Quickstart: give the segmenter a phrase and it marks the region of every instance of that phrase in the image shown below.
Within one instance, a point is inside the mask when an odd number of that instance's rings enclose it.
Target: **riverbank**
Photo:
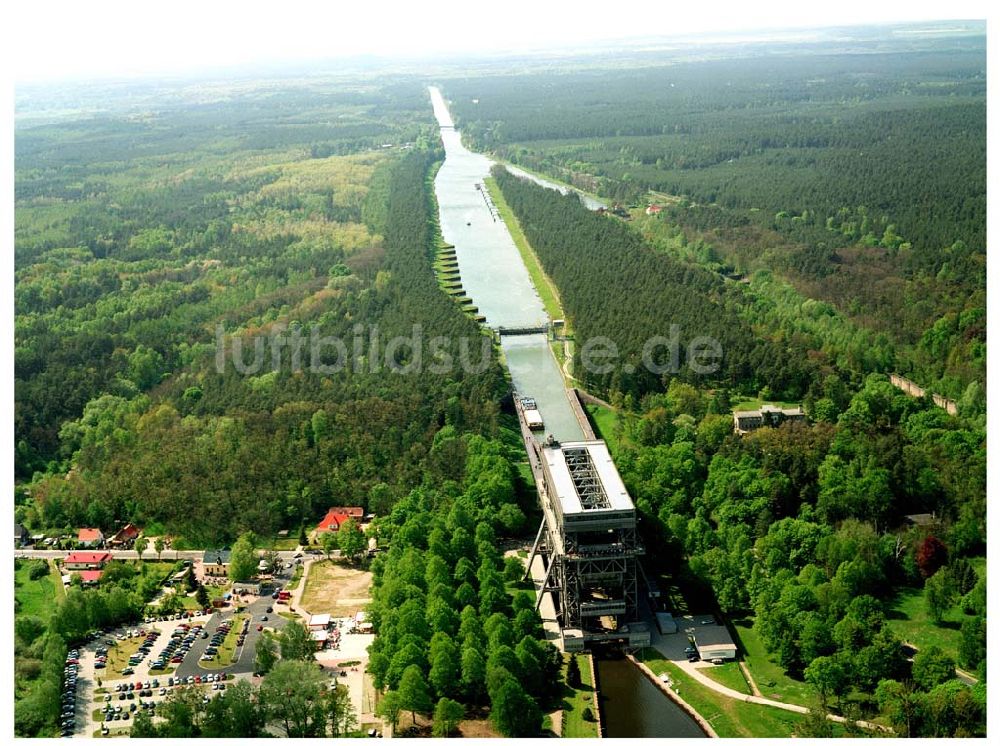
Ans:
[[[701,714],[670,687],[670,685],[654,674],[647,666],[629,653],[626,657],[661,691],[687,713],[710,738],[718,738],[718,735],[712,726]]]

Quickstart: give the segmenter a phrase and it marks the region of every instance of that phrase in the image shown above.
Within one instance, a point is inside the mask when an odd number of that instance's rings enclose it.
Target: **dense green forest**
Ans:
[[[471,145],[623,203],[658,202],[668,208],[656,218],[673,233],[679,248],[701,244],[700,263],[725,273],[777,272],[807,298],[823,301],[864,328],[886,337],[890,367],[937,391],[983,411],[985,404],[985,217],[986,213],[985,56],[982,37],[959,41],[944,39],[921,51],[893,49],[894,41],[855,54],[794,50],[780,54],[671,64],[624,72],[612,69],[488,76],[448,80],[444,86],[458,125]]]
[[[429,713],[433,702],[445,697],[475,709],[489,703],[491,722],[500,733],[511,738],[538,735],[542,722],[542,713],[558,705],[562,656],[545,638],[530,582],[520,588],[525,566],[519,557],[504,557],[498,548],[498,537],[520,533],[525,525],[524,506],[519,505],[514,464],[522,447],[515,435],[509,445],[475,436],[456,439],[454,431],[441,430],[435,439],[434,450],[449,451],[457,447],[466,455],[464,472],[438,490],[417,490],[398,502],[390,515],[377,521],[379,540],[388,540],[391,550],[373,563],[375,590],[370,612],[380,632],[370,649],[369,669],[375,684],[390,691],[382,703],[383,715],[395,721],[400,710]]]
[[[646,521],[647,544],[659,547],[652,562],[680,592],[673,595],[674,611],[707,603],[735,619],[748,617],[765,645],[789,676],[813,689],[826,708],[854,718],[881,718],[904,735],[981,735],[985,726],[986,456],[984,431],[950,416],[928,401],[908,397],[876,373],[853,396],[835,375],[823,382],[826,392],[820,421],[762,429],[743,437],[733,435],[728,391],[703,391],[675,380],[663,394],[650,395],[603,435],[616,445],[615,460]],[[920,600],[916,611],[928,618],[919,628],[906,623],[914,612],[903,604],[911,596]],[[932,524],[911,526],[904,516],[921,512],[936,515]],[[980,680],[973,688],[954,679],[956,664]],[[918,647],[921,654],[910,664],[903,644]],[[923,674],[923,659],[934,675]]]
[[[658,548],[652,561],[680,590],[671,608],[680,614],[705,604],[734,618],[746,617],[787,675],[814,691],[826,709],[855,718],[876,718],[907,735],[981,735],[985,726],[985,641],[986,454],[984,418],[952,417],[927,399],[914,399],[893,386],[883,374],[857,378],[873,351],[854,357],[868,335],[843,318],[822,313],[795,317],[809,307],[797,293],[761,273],[748,285],[732,282],[681,259],[618,218],[587,210],[575,196],[564,196],[497,168],[493,175],[560,296],[576,331],[577,348],[599,334],[616,341],[626,358],[615,371],[597,376],[578,364],[573,369],[589,388],[609,395],[619,408],[618,426],[601,434],[616,445],[615,460],[646,522],[647,544]],[[624,367],[636,361],[635,349],[670,320],[719,337],[725,353],[720,376],[694,376],[684,369],[659,379]],[[762,429],[742,438],[733,435],[731,408],[763,387],[765,397],[803,397],[812,421]],[[896,626],[904,598],[920,597],[929,619],[915,640],[913,626]],[[928,629],[953,629],[948,650],[923,643]],[[957,664],[980,680],[972,688],[954,679]],[[909,526],[913,514],[934,515],[931,525]],[[922,645],[911,665],[904,650]]]
[[[305,127],[294,147],[279,116],[272,149],[256,151],[268,128],[235,145],[218,133],[198,166],[184,154],[136,159],[120,185],[77,200],[40,196],[34,173],[46,173],[46,159],[71,159],[64,128],[53,125],[26,131],[19,164],[32,195],[19,202],[16,366],[18,468],[23,477],[47,464],[56,473],[69,468],[69,478],[40,479],[20,491],[18,517],[34,527],[107,526],[126,520],[156,525],[198,544],[223,544],[250,527],[263,535],[310,520],[331,504],[366,502],[382,513],[414,484],[449,477],[459,465],[448,459],[426,463],[433,435],[445,424],[486,434],[494,433],[503,378],[486,337],[439,292],[429,265],[430,208],[423,181],[438,152],[426,146],[419,113],[405,112],[391,142],[413,136],[418,145],[405,153],[382,148],[349,155],[313,157],[317,147],[363,150],[374,134],[316,143],[320,133]],[[366,356],[332,376],[312,370],[306,345],[302,370],[294,370],[290,354],[273,361],[268,343],[256,375],[244,375],[233,366],[234,339],[241,341],[244,363],[258,339],[283,329],[308,341],[315,335],[352,342],[362,324]],[[473,363],[486,355],[479,372],[464,372],[457,364],[444,375],[396,374],[386,363],[386,344],[393,336],[411,336],[415,324],[422,326],[424,360],[434,359],[427,340],[440,335],[450,340],[443,352],[458,359],[459,345],[467,346]],[[214,334],[221,323],[229,353],[224,371],[217,368]],[[164,129],[182,131],[203,115],[182,110]],[[376,133],[385,128],[379,103],[360,118]],[[147,133],[154,154],[177,145],[171,138]],[[49,192],[65,189],[63,169],[54,168]],[[402,365],[420,353],[404,348],[391,363]],[[238,106],[227,114],[234,123],[244,114]],[[371,327],[379,328],[375,346],[369,344]],[[49,239],[38,235],[43,224],[52,228]],[[103,171],[98,162],[89,162],[89,174]]]

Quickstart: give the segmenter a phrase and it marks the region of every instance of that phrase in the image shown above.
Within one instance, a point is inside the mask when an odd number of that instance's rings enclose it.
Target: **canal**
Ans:
[[[605,738],[703,738],[707,735],[701,729],[687,714],[653,684],[634,664],[623,658],[610,657],[596,660],[599,689],[599,698]]]
[[[493,161],[464,147],[439,89],[430,87],[430,94],[447,156],[434,181],[443,239],[454,246],[463,288],[485,318],[488,326],[535,326],[549,321],[522,259],[503,221],[494,215],[482,192]],[[606,734],[610,737],[697,737],[705,735],[688,715],[624,658],[597,661],[601,704]],[[536,400],[548,432],[561,441],[582,439],[583,434],[567,399],[564,379],[544,334],[502,337],[502,347],[515,390]],[[561,187],[517,169],[518,175],[524,175],[542,185],[564,191]],[[597,207],[601,204],[591,200],[588,206]]]

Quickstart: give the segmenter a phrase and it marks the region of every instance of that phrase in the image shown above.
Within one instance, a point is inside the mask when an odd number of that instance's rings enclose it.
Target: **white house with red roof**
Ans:
[[[78,532],[78,543],[83,547],[97,547],[102,545],[104,541],[104,536],[99,528],[80,528]]]

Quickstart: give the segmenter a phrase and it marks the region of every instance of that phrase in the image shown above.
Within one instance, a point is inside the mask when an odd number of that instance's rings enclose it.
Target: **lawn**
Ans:
[[[296,565],[292,577],[289,582],[285,587],[285,590],[291,591],[297,588],[301,580],[303,573],[303,565]]]
[[[738,643],[743,651],[744,661],[763,696],[771,699],[809,706],[815,703],[815,696],[810,687],[804,682],[793,679],[769,656],[759,635],[753,628],[753,619],[733,621],[733,626],[738,638]]]
[[[704,667],[699,670],[707,677],[731,689],[744,694],[751,694],[753,693],[744,676],[737,661],[728,661],[720,665],[715,665],[708,667]]]
[[[620,418],[616,411],[600,405],[586,403],[585,408],[599,438],[605,440],[612,454],[617,453],[619,445],[619,426]]]
[[[667,673],[674,683],[674,690],[690,705],[710,723],[718,735],[723,738],[743,737],[762,738],[791,736],[796,725],[803,720],[803,715],[771,707],[753,704],[726,697],[700,685],[673,663],[662,658],[656,650],[644,649],[639,656],[655,674]]]
[[[484,182],[500,215],[508,229],[527,269],[532,282],[542,301],[547,314],[552,319],[566,319],[555,286],[544,272],[539,261],[522,230],[517,219],[493,179],[489,177]],[[570,334],[568,319],[564,332]]]
[[[887,622],[891,630],[904,641],[909,643],[920,649],[936,645],[957,661],[961,635],[960,628],[963,621],[969,618],[956,603],[944,615],[940,624],[934,622],[928,613],[923,589],[907,588],[902,590],[890,601]],[[980,577],[986,576],[986,558],[970,558],[970,562]]]
[[[335,561],[322,560],[312,562],[300,604],[303,609],[312,614],[321,613],[330,613],[334,616],[351,616],[367,607],[370,599],[369,592],[372,577],[370,572],[358,569]]]
[[[269,544],[269,549],[276,551],[291,551],[297,549],[299,545],[297,532],[295,536],[281,537],[276,537],[271,540]]]
[[[967,617],[956,604],[944,614],[941,625],[935,623],[928,614],[923,589],[908,588],[899,592],[890,603],[887,622],[891,630],[902,640],[922,649],[931,646],[937,646],[957,660],[961,638],[960,625]]]
[[[238,638],[242,629],[243,621],[249,615],[237,614],[232,617],[232,626],[223,641],[214,660],[210,661],[199,661],[199,666],[205,669],[216,669],[228,667],[236,660],[240,651],[236,644]]]
[[[593,659],[588,655],[576,655],[581,675],[581,686],[577,689],[566,686],[566,695],[565,700],[569,705],[563,708],[562,723],[562,738],[595,738],[599,736],[596,719],[591,722],[583,719],[583,713],[587,708],[594,712],[594,692],[591,684],[592,678],[591,668]],[[563,654],[564,661],[568,662],[570,655]]]
[[[49,561],[49,574],[36,580],[31,580],[29,574],[32,563],[26,562],[20,562],[15,572],[15,593],[17,615],[35,616],[45,621],[50,618],[55,608],[56,602],[65,596],[60,575]]]

